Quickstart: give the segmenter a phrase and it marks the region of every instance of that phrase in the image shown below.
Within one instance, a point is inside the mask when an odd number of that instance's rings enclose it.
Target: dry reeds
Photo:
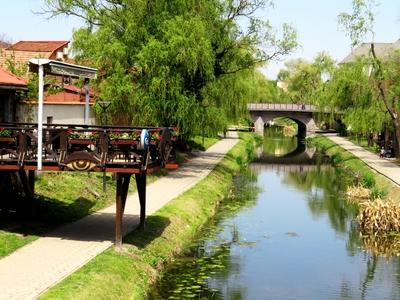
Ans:
[[[373,201],[367,201],[360,203],[360,211],[357,217],[358,224],[361,231],[365,233],[371,234],[391,232],[395,231],[398,232],[400,231],[400,207],[399,203],[391,199],[383,200],[378,198]]]
[[[400,236],[375,235],[361,236],[362,246],[363,249],[370,252],[375,255],[385,257],[387,258],[400,255]]]
[[[349,186],[346,191],[346,200],[350,203],[359,203],[371,198],[371,191],[368,189],[360,185],[356,185],[358,186]]]

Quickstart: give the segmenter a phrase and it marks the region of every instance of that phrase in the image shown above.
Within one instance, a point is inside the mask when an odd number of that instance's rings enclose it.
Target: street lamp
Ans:
[[[110,107],[111,103],[111,101],[97,101],[96,103],[98,104],[103,111],[102,118],[102,125],[106,125],[108,121],[107,115],[106,112],[109,107]]]

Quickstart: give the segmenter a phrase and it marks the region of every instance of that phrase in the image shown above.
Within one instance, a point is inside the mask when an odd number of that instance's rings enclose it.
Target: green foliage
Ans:
[[[272,3],[266,0],[236,1],[203,0],[199,1],[166,0],[156,1],[126,0],[115,1],[87,0],[46,0],[48,12],[53,15],[63,14],[79,16],[87,22],[86,26],[75,31],[73,39],[73,51],[78,62],[94,64],[99,70],[99,88],[102,98],[113,101],[108,111],[112,115],[114,123],[141,125],[175,125],[180,127],[183,139],[198,135],[203,128],[209,134],[223,130],[230,122],[243,118],[245,112],[245,103],[252,100],[250,92],[255,85],[258,89],[257,95],[272,89],[262,87],[264,80],[253,82],[245,77],[257,67],[272,59],[286,54],[296,47],[296,33],[290,26],[284,25],[280,34],[266,21],[259,19],[256,12],[260,9],[270,7]],[[243,29],[243,24],[248,27]]]
[[[375,0],[353,0],[352,3],[353,9],[352,14],[346,13],[342,13],[338,15],[339,24],[346,33],[351,39],[351,43],[353,47],[361,43],[368,33],[373,33],[373,25],[375,17],[374,16],[373,9],[376,7]]]
[[[382,108],[382,114],[374,114],[380,116],[379,121],[386,119],[390,119],[390,125],[393,126],[396,137],[396,149],[400,149],[400,125],[399,108],[400,92],[399,88],[400,70],[398,66],[398,61],[399,53],[392,51],[388,53],[377,55],[374,42],[370,43],[370,49],[367,62],[364,66],[364,69],[368,70],[368,75],[370,82],[369,86],[372,90],[370,98],[375,101],[370,101],[373,111],[378,107]],[[374,9],[376,5],[374,0],[353,0],[353,6],[352,13],[343,13],[339,15],[339,23],[344,29],[346,33],[350,38],[353,47],[361,43],[369,32],[374,36],[373,28],[375,15]],[[379,100],[380,104],[376,103],[375,99]],[[372,118],[370,114],[367,118]],[[384,56],[388,54],[388,57]]]
[[[371,172],[365,172],[362,177],[361,183],[365,188],[372,189],[374,187],[375,187],[376,182],[375,181],[375,177],[373,173]]]
[[[334,60],[326,53],[321,53],[317,54],[313,61],[309,62],[303,59],[299,59],[288,61],[285,65],[285,69],[281,70],[278,76],[279,79],[287,84],[287,96],[292,103],[300,103],[319,104],[321,95],[325,87],[324,76],[330,76],[335,64]]]

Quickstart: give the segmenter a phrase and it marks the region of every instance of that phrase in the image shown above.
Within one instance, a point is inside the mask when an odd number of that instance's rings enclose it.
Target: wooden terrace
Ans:
[[[174,128],[164,127],[130,127],[48,124],[43,124],[42,151],[41,155],[42,165],[41,171],[63,171],[108,172],[115,173],[117,182],[116,205],[115,240],[116,245],[120,246],[122,242],[122,221],[131,175],[135,173],[135,176],[141,209],[140,216],[140,227],[144,228],[146,203],[146,175],[162,168],[176,168],[174,143],[177,132]],[[18,172],[26,194],[33,198],[35,171],[40,169],[38,162],[38,125],[27,123],[2,123],[0,127],[0,172],[8,172],[13,171]]]

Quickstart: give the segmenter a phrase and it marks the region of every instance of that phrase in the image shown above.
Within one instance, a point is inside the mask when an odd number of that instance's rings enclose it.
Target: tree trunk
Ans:
[[[394,151],[396,158],[399,158],[400,156],[399,150],[400,148],[400,144],[399,146],[400,140],[400,121],[398,116],[394,121],[395,133],[395,135],[393,139],[393,143]]]

